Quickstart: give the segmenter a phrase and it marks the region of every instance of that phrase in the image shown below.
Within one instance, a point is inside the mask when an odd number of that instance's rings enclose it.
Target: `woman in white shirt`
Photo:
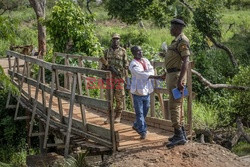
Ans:
[[[151,79],[148,77],[154,75],[154,70],[148,59],[144,58],[143,59],[143,54],[140,46],[133,46],[131,49],[132,54],[134,55],[134,59],[132,60],[130,64],[129,69],[131,71],[132,77],[130,91],[132,93],[133,97],[134,107],[136,115],[136,119],[133,125],[133,129],[137,131],[140,135],[140,139],[146,139],[147,127],[145,120],[146,117],[150,106],[150,95],[154,90],[153,83]]]

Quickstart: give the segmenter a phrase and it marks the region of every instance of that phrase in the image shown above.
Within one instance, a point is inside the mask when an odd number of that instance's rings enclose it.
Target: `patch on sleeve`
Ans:
[[[186,44],[182,44],[180,47],[180,51],[184,51],[189,49],[189,48]]]
[[[136,67],[138,65],[133,65],[132,68]]]

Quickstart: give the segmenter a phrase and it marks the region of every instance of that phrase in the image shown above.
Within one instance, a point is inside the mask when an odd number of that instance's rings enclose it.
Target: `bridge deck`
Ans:
[[[120,138],[118,148],[118,150],[127,149],[137,147],[141,147],[150,144],[162,141],[166,141],[167,139],[172,133],[165,130],[160,129],[148,126],[148,132],[147,137],[144,141],[140,139],[138,134],[133,130],[132,129],[132,121],[128,121],[125,117],[123,117],[121,123],[116,123],[115,126],[115,130],[118,131]],[[86,117],[89,123],[90,123],[109,129],[109,124],[104,124],[104,120],[105,120],[107,116],[104,112],[89,108],[86,108]],[[81,116],[80,107],[76,104],[74,105],[73,118],[76,119],[81,120]],[[69,102],[62,99],[63,113],[64,116],[68,116],[69,108]],[[58,105],[57,100],[54,96],[53,100],[52,109],[56,111],[58,111]],[[38,101],[42,103],[42,98],[41,91],[39,91]],[[35,87],[31,87],[31,92],[33,98],[35,95]],[[27,92],[28,92],[28,88],[27,84],[24,84],[23,89]],[[46,93],[46,100],[48,106],[49,97],[49,94]]]

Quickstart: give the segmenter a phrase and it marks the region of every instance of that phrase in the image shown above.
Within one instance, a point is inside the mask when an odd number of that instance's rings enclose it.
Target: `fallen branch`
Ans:
[[[237,118],[236,123],[237,127],[237,131],[231,142],[232,143],[232,147],[233,146],[238,143],[238,141],[242,135],[244,137],[248,143],[250,143],[250,137],[244,130],[244,128],[240,118]]]
[[[201,82],[205,84],[207,86],[211,88],[216,88],[214,89],[221,88],[232,89],[241,90],[245,90],[249,91],[250,89],[250,87],[240,86],[225,84],[214,84],[209,81],[205,78],[198,72],[192,69],[193,70],[191,70],[193,74],[194,74],[199,78]]]

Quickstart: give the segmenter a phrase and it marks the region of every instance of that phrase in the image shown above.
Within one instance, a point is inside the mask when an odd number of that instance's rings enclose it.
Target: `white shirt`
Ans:
[[[150,63],[148,59],[144,58],[142,58],[146,65],[146,70],[144,70],[143,65],[137,61],[138,60],[133,59],[130,64],[129,69],[130,70],[132,75],[132,79],[131,83],[130,92],[133,94],[144,96],[149,94],[153,92],[154,90],[153,84],[151,79],[148,79],[149,76],[154,75],[154,69],[152,65]]]

